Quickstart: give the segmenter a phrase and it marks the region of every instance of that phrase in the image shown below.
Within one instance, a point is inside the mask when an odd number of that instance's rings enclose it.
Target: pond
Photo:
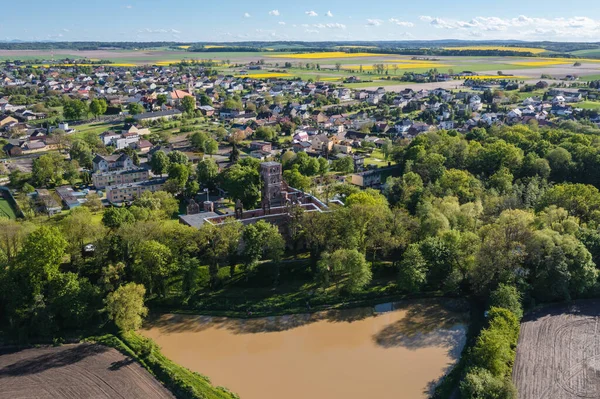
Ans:
[[[449,309],[451,301],[424,300],[381,305],[374,308],[328,311],[309,314],[247,319],[241,319],[188,315],[162,315],[151,319],[141,334],[153,339],[162,349],[163,354],[179,364],[209,377],[215,385],[225,386],[245,399],[275,399],[336,398],[353,399],[376,398],[426,398],[437,382],[457,360],[465,343],[467,315]]]

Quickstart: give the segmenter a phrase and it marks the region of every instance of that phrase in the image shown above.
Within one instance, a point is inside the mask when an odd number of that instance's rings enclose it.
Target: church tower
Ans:
[[[282,169],[282,165],[277,162],[263,162],[260,166],[260,174],[263,182],[262,197],[263,205],[267,203],[270,206],[280,206],[282,203]]]

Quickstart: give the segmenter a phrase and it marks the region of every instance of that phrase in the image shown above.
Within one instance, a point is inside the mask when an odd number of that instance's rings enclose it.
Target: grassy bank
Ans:
[[[208,378],[176,364],[164,356],[154,342],[148,339],[144,338],[133,332],[128,332],[117,336],[110,334],[89,338],[89,341],[97,342],[114,348],[137,361],[160,381],[179,399],[238,399],[238,396],[221,387],[214,387]]]

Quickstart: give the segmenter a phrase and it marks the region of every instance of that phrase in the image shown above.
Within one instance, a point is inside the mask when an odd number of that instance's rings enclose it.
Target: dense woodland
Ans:
[[[28,341],[93,333],[113,323],[126,331],[139,327],[145,314],[144,297],[154,307],[240,315],[253,311],[258,315],[302,311],[308,307],[402,295],[467,297],[490,310],[479,336],[466,353],[457,372],[465,397],[514,397],[510,376],[522,310],[546,302],[599,296],[600,234],[600,131],[594,127],[566,121],[556,128],[540,128],[534,125],[476,128],[464,135],[455,131],[429,132],[409,141],[395,141],[387,153],[397,164],[397,173],[388,179],[382,192],[334,182],[326,162],[291,153],[282,154],[285,178],[301,184],[324,199],[339,198],[344,204],[323,213],[292,210],[288,226],[282,230],[264,222],[246,226],[233,219],[221,226],[206,224],[199,230],[179,224],[174,219],[184,198],[164,192],[146,193],[128,208],[109,208],[100,213],[90,205],[72,211],[60,219],[0,220],[0,260],[3,264],[0,276],[0,314],[6,339]],[[172,159],[174,184],[186,185],[195,182],[192,192],[221,185],[249,209],[260,201],[259,163],[244,159],[220,174],[210,159],[193,168],[185,159]],[[96,247],[91,254],[81,250],[90,242]]]

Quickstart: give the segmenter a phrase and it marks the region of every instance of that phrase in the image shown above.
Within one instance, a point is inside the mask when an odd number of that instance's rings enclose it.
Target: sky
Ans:
[[[440,39],[499,40],[600,41],[600,2],[596,0],[573,0],[568,2],[555,0],[494,0],[486,2],[470,0],[417,0],[371,1],[359,0],[250,1],[234,0],[209,1],[205,0],[107,0],[97,1],[75,0],[28,0],[26,4],[16,1],[3,0],[0,22],[0,40],[111,41],[169,41],[192,42],[279,41],[436,40]]]

